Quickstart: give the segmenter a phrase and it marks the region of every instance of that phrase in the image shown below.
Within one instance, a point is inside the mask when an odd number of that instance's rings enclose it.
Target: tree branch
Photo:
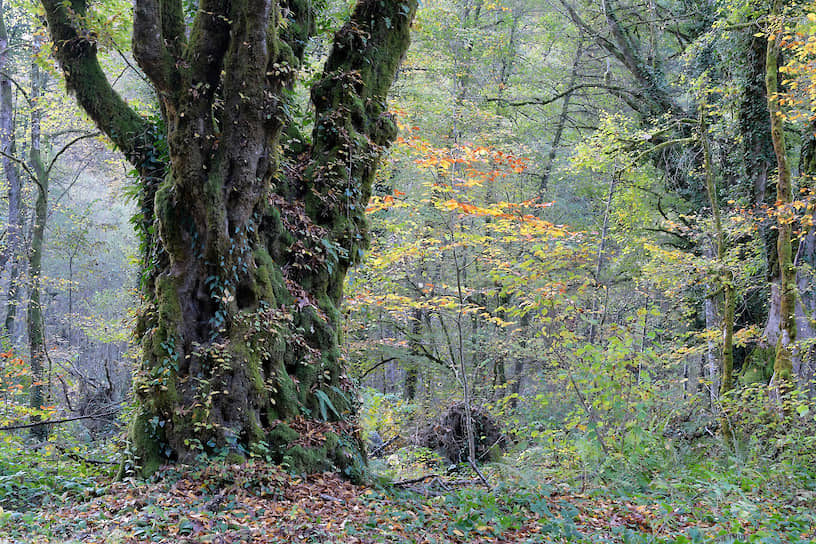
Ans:
[[[84,9],[77,9],[78,1],[42,0],[51,37],[54,44],[54,53],[64,73],[68,90],[74,93],[78,102],[102,132],[107,135],[133,165],[143,170],[151,160],[155,161],[155,126],[132,110],[111,86],[98,62],[96,44],[90,37],[73,26],[72,10],[83,16]]]
[[[85,139],[98,137],[102,134],[98,132],[92,132],[94,133],[89,133],[78,136],[73,139],[60,148],[60,149],[50,160],[45,172],[46,177],[50,176],[50,173],[53,167],[60,156],[65,152],[73,145],[78,142]]]
[[[89,415],[77,416],[69,418],[60,419],[44,420],[38,421],[33,423],[12,425],[0,427],[0,431],[5,431],[26,429],[46,425],[55,425],[75,421],[89,419],[97,419],[118,414],[121,410],[110,410],[112,411],[103,412]]]
[[[548,105],[568,96],[579,90],[592,88],[601,89],[616,93],[626,93],[636,98],[643,99],[643,95],[632,90],[623,87],[604,84],[598,84],[587,83],[583,84],[576,84],[561,92],[549,98],[533,98],[514,100],[503,98],[487,98],[486,102],[497,102],[506,106],[519,106],[530,105],[543,106]]]
[[[39,184],[39,181],[36,175],[29,167],[26,162],[0,149],[0,155],[14,162],[23,168],[33,182]]]
[[[389,362],[397,359],[397,357],[389,357],[375,364],[369,368],[360,376],[360,380],[364,379],[365,377],[378,368]]]

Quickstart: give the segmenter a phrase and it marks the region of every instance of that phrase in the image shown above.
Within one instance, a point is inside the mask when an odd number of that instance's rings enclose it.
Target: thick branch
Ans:
[[[667,91],[661,74],[650,67],[641,59],[628,36],[617,19],[613,8],[607,5],[604,6],[604,16],[611,35],[612,40],[605,37],[587,24],[566,0],[559,0],[576,26],[593,37],[598,45],[615,57],[619,62],[625,66],[635,79],[645,90],[652,104],[658,106],[662,112],[682,113],[683,109]]]
[[[170,55],[177,58],[181,56],[182,49],[186,42],[186,23],[182,4],[181,0],[159,0],[160,4],[161,24],[162,37],[164,41],[164,45],[167,49]]]
[[[54,46],[54,53],[64,71],[67,88],[75,94],[78,102],[96,124],[123,152],[128,160],[138,168],[144,168],[152,157],[155,127],[132,110],[112,88],[98,62],[96,45],[89,36],[79,32],[73,25],[69,11],[74,6],[74,2],[63,2],[59,0],[42,0],[48,25]]]
[[[202,0],[193,24],[184,60],[189,64],[189,79],[187,83],[199,93],[203,101],[207,103],[211,100],[220,79],[225,55],[229,41],[230,24],[229,15],[229,3],[225,0]]]
[[[395,140],[397,128],[392,115],[387,112],[386,98],[410,41],[410,27],[417,8],[418,0],[360,0],[348,22],[336,33],[331,53],[325,64],[321,80],[312,87],[311,97],[315,107],[315,124],[313,132],[313,145],[303,183],[298,182],[294,190],[302,193],[307,214],[318,225],[328,230],[330,239],[338,248],[338,262],[326,287],[329,301],[337,305],[342,297],[344,276],[348,267],[359,260],[368,244],[369,236],[367,222],[364,212],[370,198],[374,176],[383,148]],[[315,277],[302,279],[306,283],[325,280]]]
[[[60,419],[46,420],[25,424],[19,424],[4,426],[0,427],[0,431],[5,431],[25,429],[29,429],[38,426],[59,424],[81,420],[90,419],[99,419],[117,415],[122,410],[118,409],[99,413]]]
[[[683,111],[679,105],[668,93],[664,88],[665,84],[662,80],[662,75],[651,68],[640,57],[628,36],[617,19],[614,9],[607,6],[604,14],[611,33],[617,43],[618,49],[622,57],[622,62],[637,80],[646,88],[648,93],[663,111],[678,113]]]
[[[172,91],[171,86],[174,78],[175,64],[166,47],[162,29],[162,19],[161,8],[159,0],[137,0],[134,6],[133,33],[133,50],[134,56],[144,72],[159,91],[165,93]]]

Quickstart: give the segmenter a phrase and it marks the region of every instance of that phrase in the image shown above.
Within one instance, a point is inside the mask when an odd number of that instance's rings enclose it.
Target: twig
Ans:
[[[602,432],[597,420],[596,416],[589,405],[587,403],[582,393],[576,383],[572,372],[570,363],[557,351],[554,352],[557,357],[565,366],[570,381],[582,407],[592,423],[598,441],[605,455],[607,458],[610,454],[609,450],[606,444],[605,433]]]
[[[84,462],[89,464],[98,465],[118,465],[119,463],[115,461],[109,461],[93,459],[87,458],[75,452],[68,451],[64,446],[55,443],[55,448],[59,451],[64,454],[68,457],[77,461]]]
[[[61,374],[57,374],[57,378],[60,382],[62,386],[63,390],[64,397],[67,405],[70,411],[75,411],[72,405],[69,397],[67,385]]]
[[[401,436],[397,435],[382,444],[371,451],[369,454],[372,457],[374,457],[383,451]]]
[[[488,481],[478,467],[474,459],[472,458],[469,459],[471,468],[475,471],[481,481],[490,493],[492,492],[492,488]]]
[[[452,486],[460,486],[471,485],[475,484],[480,483],[478,479],[460,479],[456,480],[453,480],[446,482],[447,485]]]
[[[447,491],[451,491],[451,489],[447,484],[445,481],[438,477],[433,479],[431,483],[436,483],[442,488]]]
[[[375,364],[371,367],[365,371],[363,373],[360,377],[360,381],[367,376],[372,372],[383,365],[399,358],[395,357],[389,357]]]
[[[428,474],[423,476],[415,478],[408,479],[396,481],[391,484],[396,487],[402,487],[410,485],[416,483],[422,482],[429,479],[441,477],[437,474]]]
[[[44,420],[33,423],[25,424],[20,424],[0,427],[0,431],[4,431],[26,429],[44,425],[53,425],[80,420],[89,419],[95,419],[118,414],[120,410],[113,410],[111,411],[94,414],[54,420]]]

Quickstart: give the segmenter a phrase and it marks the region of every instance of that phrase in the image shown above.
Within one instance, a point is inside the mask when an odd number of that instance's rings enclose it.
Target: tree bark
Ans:
[[[364,213],[381,152],[396,136],[396,126],[385,108],[386,96],[409,41],[409,28],[416,9],[416,0],[360,0],[346,24],[337,33],[322,76],[310,91],[316,115],[311,138],[300,133],[290,115],[289,95],[315,21],[311,2],[300,0],[202,0],[188,34],[180,0],[136,0],[134,14],[134,56],[155,87],[164,119],[155,125],[131,112],[106,82],[96,59],[96,45],[76,28],[64,2],[43,0],[58,59],[80,104],[134,164],[142,177],[143,303],[136,330],[144,355],[134,380],[138,409],[129,431],[136,471],[147,475],[166,462],[191,462],[201,453],[240,458],[252,453],[265,454],[304,473],[336,468],[357,479],[365,468],[364,449],[353,424],[355,406],[339,353],[339,308],[346,269],[359,260],[369,238]],[[85,3],[74,0],[68,6],[82,15]]]
[[[711,413],[716,413],[719,402],[720,380],[720,366],[718,358],[718,351],[716,342],[712,338],[708,338],[705,355],[705,368],[710,385],[709,396]],[[706,284],[705,288],[708,293],[705,299],[704,303],[705,325],[707,330],[715,329],[720,323],[718,306],[714,287]]]
[[[404,398],[409,402],[414,402],[416,398],[419,375],[418,363],[419,359],[422,355],[421,344],[422,340],[421,336],[422,328],[423,310],[420,308],[414,308],[411,320],[411,333],[409,339],[409,355],[412,357],[406,370],[404,382]]]
[[[816,315],[816,283],[814,273],[816,266],[816,229],[812,226],[800,242],[795,259],[798,298],[796,310],[797,338],[802,341],[816,337],[816,324],[813,319]],[[812,187],[813,181],[816,177],[816,121],[812,121],[805,130],[800,156],[799,169],[804,184]],[[816,384],[813,379],[816,372],[816,348],[803,341],[807,348],[801,350],[798,356],[800,367],[797,374],[800,387],[809,392],[811,399],[816,393]]]

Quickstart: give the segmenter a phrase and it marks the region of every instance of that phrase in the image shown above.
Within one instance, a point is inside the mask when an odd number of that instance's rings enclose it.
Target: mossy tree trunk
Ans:
[[[84,0],[43,0],[55,49],[69,87],[92,118],[136,167],[142,179],[143,305],[136,330],[144,354],[134,382],[139,409],[130,429],[132,453],[142,474],[152,473],[163,462],[190,462],[203,453],[241,457],[253,452],[269,455],[301,472],[337,468],[358,477],[365,466],[362,446],[353,426],[354,402],[339,353],[339,309],[346,269],[359,259],[369,239],[364,214],[379,156],[396,135],[396,126],[385,108],[386,96],[407,46],[417,0],[361,0],[346,24],[337,33],[322,76],[310,92],[316,115],[311,138],[300,133],[291,116],[290,91],[303,58],[305,44],[315,29],[315,8],[308,0],[203,0],[189,29],[180,0],[136,0],[134,10],[133,54],[156,89],[163,121],[156,125],[135,114],[113,91],[98,66],[95,44],[74,23],[85,10]]]
[[[765,80],[766,67],[767,41],[766,36],[754,36],[754,29],[745,29],[745,46],[743,50],[745,61],[745,80],[740,101],[738,123],[743,159],[743,183],[740,192],[748,197],[752,205],[758,207],[764,206],[773,207],[776,199],[776,181],[771,174],[776,160],[771,134],[771,128]],[[766,266],[765,281],[769,287],[748,298],[745,303],[749,308],[757,306],[758,316],[762,316],[764,330],[763,339],[753,350],[743,366],[741,379],[745,382],[767,381],[773,373],[773,357],[768,357],[774,348],[779,334],[779,265],[777,251],[777,232],[775,222],[769,217],[759,223],[759,235],[761,239]],[[758,304],[750,301],[754,297]]]
[[[736,299],[734,275],[725,258],[725,234],[722,223],[712,163],[707,124],[703,107],[700,116],[700,135],[703,151],[703,159],[706,189],[713,216],[716,241],[716,263],[717,282],[723,293],[724,306],[721,324],[722,334],[722,343],[720,357],[720,380],[718,396],[721,403],[733,388],[734,384],[733,374],[734,366],[734,328]],[[722,435],[729,447],[733,441],[733,435],[727,411],[722,410],[720,414],[720,424]],[[716,386],[712,382],[712,388]]]
[[[792,198],[791,172],[787,156],[784,127],[778,94],[778,62],[780,54],[780,32],[773,39],[769,39],[767,43],[765,80],[771,126],[771,136],[777,162],[777,187],[776,202],[778,218],[777,250],[780,282],[779,329],[774,362],[774,378],[776,392],[781,395],[789,386],[792,376],[794,343],[796,339],[795,304],[796,284],[796,274],[792,252],[792,218],[789,208]],[[774,0],[771,13],[777,20],[781,20],[781,14],[784,3],[780,0]]]

